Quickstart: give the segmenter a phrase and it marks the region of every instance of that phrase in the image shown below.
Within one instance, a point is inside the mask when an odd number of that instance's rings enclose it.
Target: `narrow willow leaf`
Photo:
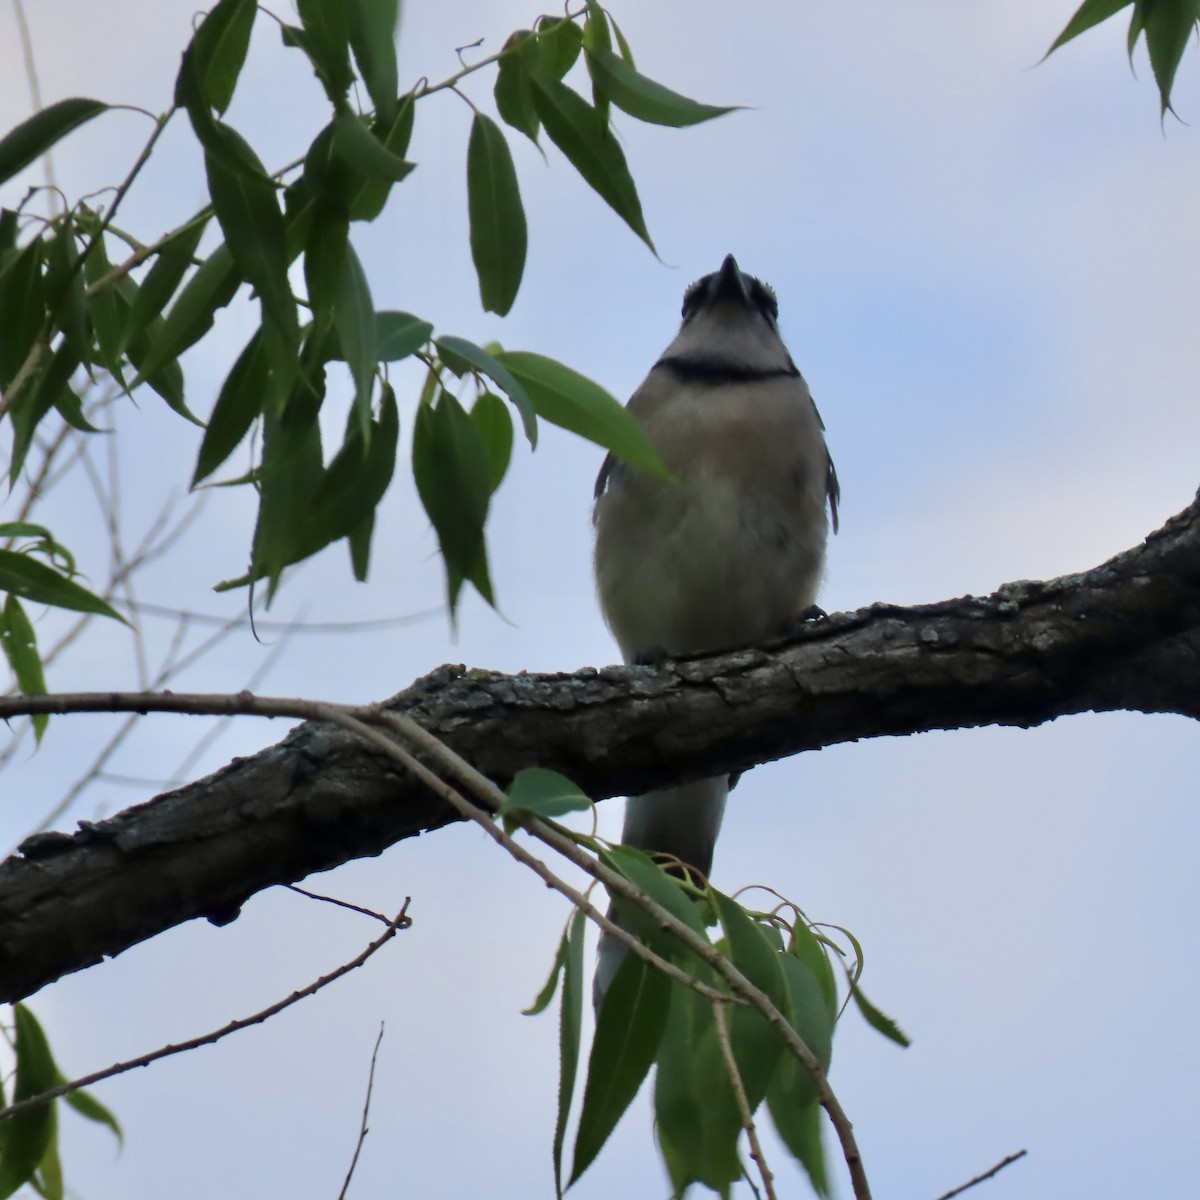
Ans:
[[[793,1058],[782,1063],[771,1083],[766,1100],[773,1123],[782,1141],[806,1172],[815,1193],[819,1196],[828,1196],[830,1192],[826,1158],[821,1136],[822,1108],[816,1097],[798,1098],[793,1094],[790,1085],[797,1073],[804,1074],[804,1068]]]
[[[192,85],[197,89],[199,101],[223,114],[231,101],[238,77],[243,66],[256,13],[256,0],[220,0],[203,19],[184,55],[183,64],[176,83],[176,104],[190,108],[188,91]]]
[[[681,1197],[692,1183],[701,1183],[724,1197],[742,1172],[737,1149],[741,1131],[741,1120],[718,1039],[711,1002],[676,984],[672,988],[671,1006],[658,1055],[654,1097],[656,1132],[676,1197]]]
[[[895,1021],[880,1010],[867,999],[860,986],[848,975],[848,980],[855,1001],[862,1015],[869,1025],[884,1036],[906,1049],[911,1043],[910,1039],[906,1036]]]
[[[349,219],[322,199],[317,205],[307,232],[303,265],[306,289],[312,316],[312,328],[308,340],[310,345],[324,345],[328,332],[332,329],[346,267],[347,250],[349,242]],[[307,346],[305,354],[311,355]]]
[[[540,122],[534,102],[530,82],[530,73],[536,67],[537,55],[536,39],[530,30],[519,30],[510,35],[504,46],[499,62],[494,94],[497,110],[505,123],[527,136],[536,145]]]
[[[524,269],[527,245],[527,227],[515,170],[505,136],[498,125],[484,114],[477,112],[473,120],[468,146],[467,171],[471,250],[480,288],[481,301],[485,310],[504,315],[509,312],[518,292]]]
[[[561,80],[576,62],[581,51],[583,36],[579,27],[572,19],[544,16],[538,19],[536,44],[538,53],[537,68],[539,73],[555,81]]]
[[[567,961],[571,923],[570,918],[563,931],[550,971],[544,984],[530,1006],[522,1011],[522,1015],[535,1016],[543,1012],[548,1006],[556,993],[559,977],[566,965]],[[582,916],[581,910],[574,911]]]
[[[334,119],[333,148],[343,161],[360,175],[368,179],[380,179],[396,182],[403,180],[414,168],[415,164],[407,161],[388,150],[355,114],[343,111]]]
[[[6,1123],[0,1160],[0,1200],[10,1196],[29,1180],[45,1156],[54,1134],[52,1104],[36,1107],[17,1114]],[[13,1101],[31,1098],[55,1086],[59,1077],[45,1034],[33,1014],[25,1005],[14,1005],[15,1026],[16,1078]]]
[[[397,161],[404,161],[412,134],[415,112],[414,95],[410,93],[402,97],[396,112],[387,120],[377,116],[371,127],[371,136]],[[372,221],[383,211],[393,182],[390,178],[374,178],[362,177],[348,188],[348,213],[352,221]]]
[[[164,324],[162,318],[153,316],[145,330],[134,329],[128,315],[138,296],[137,284],[130,278],[125,277],[115,282],[114,289],[118,307],[122,314],[122,325],[129,335],[129,341],[123,352],[139,375],[131,386],[120,380],[128,395],[132,387],[143,381],[167,402],[168,406],[192,423],[202,427],[202,422],[190,411],[185,402],[183,372],[176,360],[169,360],[143,376],[142,371],[148,359],[151,345],[160,337]]]
[[[11,594],[6,599],[0,619],[0,641],[16,680],[18,688],[25,695],[45,694],[46,690],[45,678],[33,626],[16,596]],[[48,714],[36,714],[31,717],[36,739],[39,743],[49,722]]]
[[[396,110],[398,87],[398,73],[395,42],[395,32],[399,14],[399,0],[345,0],[347,10],[348,36],[359,70],[378,115],[388,121]]]
[[[423,405],[417,412],[412,451],[414,475],[418,493],[436,532],[447,569],[449,603],[453,613],[463,580],[471,578],[484,545],[484,529],[490,496],[487,453],[470,418],[453,395],[442,393],[435,406]]]
[[[575,811],[588,811],[591,807],[591,802],[572,781],[557,772],[542,768],[524,768],[518,772],[506,790],[506,798],[496,813],[510,823],[515,816],[530,815],[553,819]]]
[[[653,251],[654,245],[646,227],[637,190],[619,145],[602,116],[578,94],[555,80],[535,74],[531,79],[536,109],[547,133],[583,178]]]
[[[50,1122],[51,1130],[46,1151],[38,1165],[31,1183],[33,1187],[44,1200],[65,1200],[65,1189],[58,1143],[58,1122],[57,1105],[50,1104]]]
[[[530,398],[538,416],[606,448],[631,465],[661,478],[671,478],[635,417],[603,388],[557,361],[529,352],[504,350],[495,357],[521,386]]]
[[[123,618],[104,601],[70,579],[26,554],[0,549],[0,591],[45,605],[107,616],[125,623]]]
[[[375,360],[381,362],[395,362],[410,356],[427,343],[433,331],[432,324],[411,314],[398,311],[386,310],[375,312],[375,332],[376,338],[374,352]]]
[[[365,582],[368,576],[371,544],[375,515],[373,511],[360,525],[346,537],[350,551],[352,571],[357,582]],[[385,388],[385,394],[390,389]]]
[[[506,404],[492,392],[482,392],[471,409],[470,416],[486,449],[489,465],[489,487],[492,494],[496,491],[506,474],[511,458],[514,436],[512,422]]]
[[[78,267],[79,254],[76,245],[76,226],[69,215],[60,220],[50,241],[46,256],[46,305],[49,313],[80,361],[87,356],[90,340],[89,323],[84,278]]]
[[[85,98],[68,98],[44,108],[8,132],[0,141],[0,183],[4,182],[42,155],[70,132],[98,114],[107,110],[109,106],[99,101]]]
[[[123,1131],[115,1115],[89,1092],[81,1088],[67,1094],[65,1098],[66,1103],[82,1116],[90,1121],[107,1126],[117,1138],[118,1144],[123,1144]],[[67,1082],[60,1074],[59,1083]]]
[[[242,281],[228,245],[222,244],[209,255],[184,286],[156,332],[150,335],[144,358],[138,366],[138,382],[145,380],[166,364],[173,361],[205,335],[212,326],[215,312],[229,303]]]
[[[837,988],[832,966],[822,944],[802,918],[798,916],[793,927],[789,953],[799,959],[809,970],[818,984],[831,1020],[835,1017],[838,1010]]]
[[[256,332],[241,352],[222,385],[204,434],[191,483],[193,488],[220,466],[240,443],[262,411],[267,387],[267,360],[262,348],[261,333]]]
[[[286,345],[295,347],[299,340],[295,302],[289,285],[286,229],[274,186],[228,168],[224,159],[206,150],[205,159],[209,188],[215,214],[225,236],[228,248],[243,277],[250,282],[259,295],[265,320],[272,324]],[[262,166],[249,144],[231,127],[219,125],[221,136],[231,154],[261,170]]]
[[[1189,40],[1193,35],[1200,20],[1200,0],[1176,0],[1172,3],[1154,3],[1143,6],[1145,38],[1152,68],[1160,94],[1161,113],[1165,114],[1171,107],[1170,98],[1177,70]]]
[[[715,106],[700,103],[673,91],[637,72],[631,65],[608,49],[598,48],[587,52],[588,67],[597,90],[625,113],[641,121],[671,127],[684,127],[710,120],[735,110],[736,106]]]
[[[630,45],[614,17],[609,12],[608,18],[617,41],[618,47],[622,58],[631,66],[635,66],[634,57]]]
[[[298,0],[298,10],[307,38],[304,48],[309,56],[330,100],[336,104],[345,97],[354,79],[350,62],[345,0]]]
[[[552,1150],[557,1200],[562,1199],[562,1153],[577,1073],[581,1036],[581,1024],[584,990],[583,985],[584,913],[576,908],[568,925],[560,1017],[560,1068],[556,1124]]]
[[[670,1007],[671,979],[636,955],[628,954],[618,969],[600,1007],[590,1056],[569,1186],[575,1182],[591,1164],[639,1090],[657,1054]]]
[[[5,333],[0,339],[0,386],[6,388],[27,358],[46,318],[46,306],[43,270],[44,240],[38,239],[28,244],[7,263],[0,275],[0,327]]]
[[[365,442],[370,437],[371,401],[376,363],[375,352],[375,316],[368,283],[360,261],[352,246],[347,244],[345,251],[345,261],[334,309],[334,324],[343,356],[349,367],[355,383],[354,411],[358,414],[359,428]]]
[[[1047,51],[1043,59],[1068,42],[1095,26],[1108,19],[1124,8],[1132,4],[1134,0],[1084,0]]]
[[[583,30],[583,49],[586,55],[599,51],[612,51],[612,42],[607,15],[598,0],[587,0],[586,18]],[[603,120],[609,121],[609,99],[599,87],[593,75],[593,104]]]
[[[122,341],[122,349],[159,316],[178,288],[187,270],[192,266],[198,245],[208,223],[206,218],[188,226],[161,246],[152,266],[139,286],[130,309]]]
[[[460,375],[468,366],[491,378],[509,398],[520,414],[527,439],[532,447],[536,447],[537,434],[535,405],[522,383],[502,360],[506,355],[494,356],[466,339],[448,334],[436,339],[435,344],[448,367]]]

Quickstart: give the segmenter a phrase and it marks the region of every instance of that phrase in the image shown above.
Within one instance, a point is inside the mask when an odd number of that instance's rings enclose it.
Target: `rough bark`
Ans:
[[[878,605],[811,623],[780,644],[646,668],[583,669],[572,674],[508,676],[447,665],[391,700],[499,783],[534,763],[565,772],[597,799],[691,777],[746,769],[758,763],[849,740],[993,724],[1032,726],[1065,714],[1122,709],[1200,716],[1200,497],[1140,545],[1088,572],[1049,581],[1010,583],[992,595],[906,608]],[[362,857],[456,819],[451,811],[389,761],[338,729],[306,723],[256,756],[235,760],[216,774],[69,834],[37,835],[0,866],[0,1000],[10,1001],[192,917],[227,923],[254,892]]]

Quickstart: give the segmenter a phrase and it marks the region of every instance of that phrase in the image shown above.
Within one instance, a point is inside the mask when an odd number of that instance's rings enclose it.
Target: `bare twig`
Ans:
[[[165,1046],[137,1058],[116,1064],[0,1109],[0,1123],[30,1108],[39,1107],[68,1094],[175,1054],[187,1052],[216,1042],[233,1033],[263,1022],[301,1000],[310,996],[362,965],[400,930],[409,928],[412,922],[406,913],[412,898],[406,897],[403,907],[384,932],[353,959],[286,998],[248,1017],[231,1021],[220,1029],[184,1042]]]
[[[987,1171],[973,1178],[964,1184],[949,1191],[940,1196],[937,1200],[950,1200],[980,1183],[993,1177],[1006,1167],[1027,1155],[1027,1150],[1024,1149],[1009,1155]]]
[[[313,900],[327,903],[353,911],[368,916],[381,922],[386,925],[390,923],[390,919],[383,914],[378,912],[340,899],[309,891],[295,884],[286,884],[286,888]]]
[[[745,1088],[734,1056],[729,1033],[727,1007],[727,1002],[713,1002],[713,1009],[719,1044],[737,1104],[743,1127],[748,1137],[751,1157],[758,1166],[767,1200],[777,1200],[773,1185],[773,1177],[761,1148]]]
[[[353,1156],[337,1200],[345,1200],[351,1180],[359,1158],[361,1150],[368,1132],[368,1119],[377,1057],[384,1034],[384,1025],[381,1021],[379,1033],[375,1043],[370,1062],[369,1074],[359,1133]]]

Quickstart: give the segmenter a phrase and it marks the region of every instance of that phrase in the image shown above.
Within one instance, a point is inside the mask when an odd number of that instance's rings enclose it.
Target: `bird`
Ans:
[[[806,617],[823,615],[814,603],[824,572],[828,531],[838,531],[839,483],[812,395],[778,331],[778,302],[771,286],[742,271],[731,253],[718,270],[695,281],[684,292],[681,327],[626,405],[672,477],[664,480],[608,455],[596,480],[594,570],[601,610],[627,664],[642,664],[732,649],[787,633]],[[722,774],[628,798],[621,842],[670,857],[708,877],[730,787],[730,778]],[[593,989],[597,1010],[625,953],[625,946],[610,934],[602,935]]]

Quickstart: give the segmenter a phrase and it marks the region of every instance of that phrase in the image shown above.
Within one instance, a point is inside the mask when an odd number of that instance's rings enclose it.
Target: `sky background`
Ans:
[[[1023,0],[725,4],[696,0],[613,1],[643,71],[693,97],[747,109],[687,132],[616,121],[662,261],[653,257],[560,158],[511,136],[531,231],[525,284],[509,319],[482,314],[467,244],[464,162],[471,110],[449,93],[420,103],[410,158],[420,164],[377,223],[354,234],[378,307],[415,311],[444,331],[552,355],[627,397],[674,333],[682,289],[730,253],[777,288],[783,333],[822,410],[843,488],[842,532],[832,545],[822,603],[828,610],[931,601],[1087,568],[1135,542],[1189,502],[1200,482],[1197,63],[1189,49],[1175,96],[1182,122],[1161,122],[1144,52],[1129,71],[1120,19],[1037,65],[1074,5]],[[1194,727],[1181,717],[1079,716],[1031,731],[992,729],[848,744],[754,770],[733,795],[713,874],[722,890],[767,882],[820,919],[849,926],[866,947],[865,989],[914,1039],[903,1052],[848,1016],[837,1034],[831,1082],[852,1118],[877,1196],[930,1200],[1022,1147],[1030,1156],[985,1186],[995,1200],[1182,1195],[1196,1175],[1197,805],[1200,754]],[[473,828],[452,827],[308,881],[316,889],[394,913],[409,895],[414,925],[364,968],[257,1030],[105,1084],[96,1092],[124,1121],[127,1147],[67,1112],[61,1128],[68,1181],[83,1200],[337,1195],[355,1144],[372,1046],[384,1021],[368,1137],[349,1193],[358,1199],[550,1196],[558,1021],[520,1016],[546,976],[566,907]],[[290,638],[260,691],[350,701],[381,700],[446,660],[503,670],[569,670],[618,657],[595,604],[589,566],[591,485],[602,452],[548,428],[536,454],[519,449],[488,526],[500,616],[469,599],[454,638],[443,616],[384,632]],[[369,921],[278,889],[255,897],[226,929],[194,922],[51,987],[32,1001],[70,1077],[202,1032],[263,1007],[355,955],[376,933]],[[195,3],[39,0],[28,11],[45,102],[76,94],[164,109]],[[370,583],[354,586],[340,545],[287,578],[273,618],[352,622],[422,612],[442,601],[436,542],[402,470],[378,521]],[[229,118],[271,167],[298,156],[328,117],[308,67],[262,16]],[[232,618],[245,600],[209,590],[244,567],[254,512],[249,494],[216,492],[188,539],[139,582],[141,600]],[[190,474],[199,435],[150,395],[117,416],[123,511],[131,542]],[[406,5],[400,33],[401,87],[453,73],[458,45],[493,52],[538,10],[501,0]],[[111,734],[113,719],[57,719],[38,754],[23,751],[0,779],[0,832],[10,846],[40,822]],[[148,241],[205,203],[200,153],[180,118],[122,209],[121,225]],[[59,183],[72,198],[121,180],[149,130],[144,116],[116,112],[75,133],[54,155]],[[572,1195],[665,1197],[644,1096]],[[102,526],[86,483],[66,480],[39,512],[96,580],[106,569]],[[168,778],[199,735],[194,720],[148,717],[111,767],[132,776]],[[257,314],[239,301],[186,362],[190,404],[203,415]],[[97,627],[49,682],[58,690],[131,686],[129,639]],[[171,684],[177,690],[238,691],[275,647],[242,631]],[[28,116],[30,101],[11,7],[0,7],[0,129]],[[283,726],[247,720],[230,725],[190,774],[198,776],[282,737]],[[155,790],[98,782],[59,823],[126,808]],[[807,1194],[797,1169],[768,1141],[781,1197]],[[487,110],[494,76],[485,69],[463,86]],[[417,377],[400,373],[402,421],[410,428]],[[160,654],[173,626],[149,623],[150,652]],[[601,805],[602,831],[619,831],[619,801]],[[10,206],[39,174],[0,189]]]

